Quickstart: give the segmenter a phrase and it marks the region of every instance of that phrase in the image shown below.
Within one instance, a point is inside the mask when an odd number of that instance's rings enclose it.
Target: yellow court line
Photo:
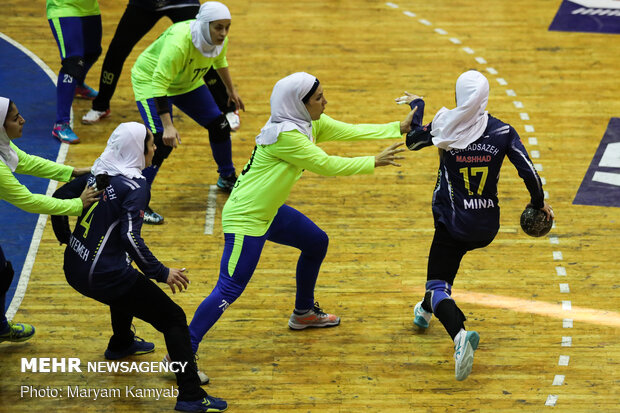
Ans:
[[[541,301],[522,299],[513,297],[474,292],[466,291],[453,292],[452,295],[456,302],[465,302],[485,306],[505,309],[513,311],[563,319],[568,318],[578,321],[612,327],[620,327],[620,313],[607,310],[602,310],[572,306],[570,310],[563,309],[561,304],[551,303]]]

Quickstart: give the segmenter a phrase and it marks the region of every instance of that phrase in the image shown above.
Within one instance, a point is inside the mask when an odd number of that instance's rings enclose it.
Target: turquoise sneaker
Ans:
[[[144,212],[144,215],[143,220],[145,224],[155,225],[159,225],[164,223],[164,217],[161,215],[152,210],[148,205]]]
[[[465,380],[471,372],[474,359],[474,352],[477,348],[480,340],[479,334],[475,331],[471,331],[461,330],[455,338],[455,351],[454,355],[455,363],[455,377],[457,381]]]
[[[76,144],[80,142],[79,138],[72,130],[69,123],[58,123],[55,124],[52,132],[52,136],[58,139],[62,142],[70,144]]]
[[[83,85],[78,85],[75,90],[75,97],[83,99],[92,100],[93,100],[98,96],[98,92],[92,88],[85,84],[81,84]]]
[[[26,341],[33,337],[35,333],[35,329],[33,325],[22,323],[18,323],[8,322],[8,327],[6,331],[0,334],[0,342],[8,341],[11,342],[21,342]]]
[[[428,312],[422,308],[422,300],[415,305],[414,310],[414,324],[420,328],[425,329],[429,327],[429,324],[432,317],[432,313]]]
[[[228,176],[222,176],[220,175],[216,184],[218,188],[219,188],[225,192],[231,192],[236,182],[237,178],[237,177],[234,173]]]

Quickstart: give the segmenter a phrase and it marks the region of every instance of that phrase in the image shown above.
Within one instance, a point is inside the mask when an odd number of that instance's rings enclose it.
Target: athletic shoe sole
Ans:
[[[308,328],[324,328],[337,326],[341,323],[339,318],[336,322],[330,322],[322,324],[304,324],[294,323],[289,320],[289,321],[288,325],[290,329],[295,330],[302,330]]]
[[[461,361],[457,367],[455,372],[455,376],[457,381],[462,381],[466,379],[471,372],[473,366],[474,356],[474,352],[477,348],[479,343],[480,338],[478,333],[474,331],[467,332],[466,341],[464,352]]]

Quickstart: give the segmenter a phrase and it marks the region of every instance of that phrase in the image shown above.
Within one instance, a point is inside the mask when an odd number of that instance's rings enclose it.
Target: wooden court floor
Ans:
[[[286,324],[293,307],[296,250],[268,243],[251,284],[205,338],[199,351],[200,365],[212,379],[206,391],[229,401],[229,412],[545,412],[620,412],[620,299],[618,294],[620,213],[619,208],[573,205],[573,199],[611,118],[620,116],[620,37],[613,35],[547,31],[561,1],[401,1],[304,0],[228,1],[233,16],[228,57],[231,73],[248,110],[242,114],[242,129],[233,135],[233,157],[238,170],[244,166],[254,145],[253,139],[269,116],[270,90],[277,79],[296,71],[308,71],[322,80],[330,116],[352,123],[393,121],[405,117],[407,110],[392,103],[405,90],[426,97],[428,119],[442,106],[453,106],[454,81],[462,71],[473,68],[487,74],[491,87],[489,112],[514,126],[531,154],[534,150],[557,220],[550,237],[527,238],[518,227],[518,216],[528,200],[527,190],[507,160],[499,185],[503,226],[492,246],[466,255],[454,287],[454,296],[469,319],[466,325],[480,333],[481,341],[471,376],[464,382],[454,381],[452,344],[437,319],[424,334],[412,328],[412,310],[423,293],[428,250],[433,232],[430,204],[437,163],[435,150],[407,153],[402,168],[381,168],[372,176],[328,178],[305,173],[287,202],[314,220],[330,237],[330,246],[315,293],[323,308],[342,316],[340,327],[317,331],[290,332]],[[78,294],[66,284],[62,270],[62,251],[46,225],[26,295],[15,318],[36,325],[38,334],[25,344],[0,344],[0,412],[155,412],[172,410],[175,399],[147,397],[78,398],[20,397],[21,386],[60,388],[171,388],[173,376],[151,374],[73,373],[21,373],[20,359],[26,357],[79,357],[83,363],[102,361],[110,330],[107,308]],[[152,206],[166,217],[165,226],[144,228],[143,237],[164,265],[188,267],[191,289],[174,297],[189,317],[216,283],[223,238],[219,218],[226,196],[218,193],[213,235],[204,234],[208,194],[217,177],[205,131],[181,114],[176,121],[183,143],[165,163],[153,187]],[[169,23],[162,20],[131,53],[112,104],[112,117],[94,126],[74,125],[82,143],[69,149],[67,164],[90,166],[119,122],[141,119],[133,101],[128,71],[138,55]],[[56,72],[61,62],[45,16],[45,1],[4,0],[0,12],[0,30],[32,51]],[[101,0],[104,53],[126,2]],[[327,153],[351,156],[379,153],[388,143],[325,144]],[[166,352],[162,336],[145,323],[136,320],[138,335],[157,344],[156,352],[134,361],[159,361]],[[103,55],[88,75],[87,82],[96,88]],[[90,108],[90,102],[76,101],[73,108],[78,119]]]

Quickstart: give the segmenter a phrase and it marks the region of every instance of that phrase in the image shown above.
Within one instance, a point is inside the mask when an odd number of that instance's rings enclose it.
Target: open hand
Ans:
[[[184,268],[179,269],[173,268],[169,268],[169,274],[166,282],[170,287],[174,295],[176,293],[175,286],[178,290],[180,292],[185,289],[187,289],[190,282],[186,275],[184,273],[186,269]]]
[[[398,142],[393,144],[383,151],[379,155],[375,156],[375,167],[391,165],[395,166],[400,167],[401,165],[393,161],[403,159],[405,157],[395,155],[406,150],[404,148],[396,149],[404,144],[404,142]]]

